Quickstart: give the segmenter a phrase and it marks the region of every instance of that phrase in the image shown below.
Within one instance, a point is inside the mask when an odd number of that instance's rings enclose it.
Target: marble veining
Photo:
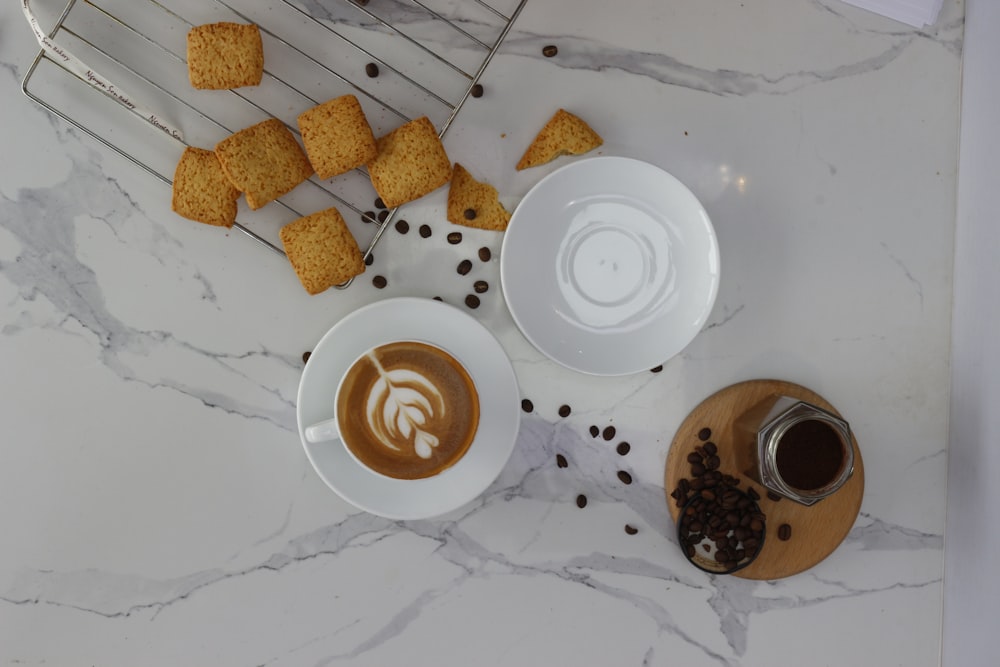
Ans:
[[[491,181],[511,208],[540,178],[573,158],[521,173],[512,168],[539,125],[560,105],[578,113],[604,136],[602,152],[646,159],[672,172],[704,202],[719,236],[723,269],[718,301],[706,327],[684,352],[653,371],[622,378],[583,377],[547,361],[518,333],[500,295],[497,234],[465,229],[462,245],[447,245],[444,190],[405,208],[411,234],[386,231],[371,268],[348,289],[306,296],[285,261],[240,236],[182,221],[169,211],[169,190],[14,92],[38,48],[15,6],[0,7],[0,77],[11,101],[0,108],[0,133],[9,157],[0,164],[0,410],[6,433],[0,452],[0,659],[11,664],[319,665],[450,664],[935,665],[940,647],[952,229],[963,3],[947,3],[936,26],[916,31],[836,1],[742,3],[717,0],[668,6],[644,0],[626,14],[608,4],[583,13],[568,3],[530,1],[483,80],[487,94],[465,106],[445,140],[449,155]],[[388,296],[437,296],[460,305],[474,278],[491,285],[475,315],[496,334],[513,361],[523,395],[532,400],[510,462],[482,497],[442,518],[400,523],[357,511],[326,488],[310,467],[298,439],[294,408],[303,357],[332,324],[357,307]],[[861,513],[843,544],[821,564],[793,578],[761,582],[707,575],[687,564],[677,546],[663,486],[663,467],[673,433],[692,407],[719,388],[753,377],[779,377],[810,386],[838,406],[859,436],[868,485]],[[464,36],[426,21],[410,4],[390,3],[392,18],[462,56],[475,51]],[[320,18],[391,43],[395,40],[354,8],[309,0],[298,5]],[[491,19],[455,2],[432,3],[476,36],[496,27]],[[495,256],[460,278],[453,267],[485,245]],[[591,425],[618,429],[611,441],[589,436]],[[433,226],[432,238],[415,237],[420,223]],[[545,44],[558,44],[558,57],[541,56]],[[375,274],[388,278],[384,291],[371,285]],[[35,2],[51,14],[59,3]]]

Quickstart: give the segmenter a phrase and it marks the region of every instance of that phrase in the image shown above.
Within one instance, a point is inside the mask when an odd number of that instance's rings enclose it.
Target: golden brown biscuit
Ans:
[[[334,207],[300,218],[282,227],[279,233],[286,254],[302,284],[309,294],[317,294],[362,273],[365,269],[362,253],[339,211]]]
[[[189,31],[187,37],[187,57],[189,78],[193,87],[199,89],[224,89],[259,85],[262,79],[264,56],[261,36],[257,25],[252,25],[221,22],[196,26]]]
[[[175,170],[172,189],[172,210],[188,219],[212,225],[232,227],[237,214],[237,202],[240,192],[233,186],[224,172],[218,159],[213,151],[187,146],[181,157]]]
[[[313,169],[299,144],[285,125],[277,119],[269,119],[233,134],[215,146],[215,151],[226,174],[236,188],[245,193],[247,202],[251,209],[257,209],[289,192],[313,174]]]
[[[367,165],[373,186],[387,208],[392,208],[426,195],[449,181],[451,174],[451,163],[431,122],[427,117],[421,117],[404,125],[377,139],[378,156]]]
[[[448,195],[447,218],[452,223],[486,230],[505,231],[511,216],[499,202],[497,189],[488,184],[478,181],[463,167],[459,163],[455,163]]]
[[[344,95],[314,107],[299,115],[297,120],[307,155],[319,178],[328,179],[368,163],[377,157],[378,151],[373,132],[355,95]]]
[[[587,152],[603,144],[602,138],[581,119],[560,108],[538,134],[517,164],[516,169],[521,170],[547,163],[559,156],[569,154],[579,155]]]

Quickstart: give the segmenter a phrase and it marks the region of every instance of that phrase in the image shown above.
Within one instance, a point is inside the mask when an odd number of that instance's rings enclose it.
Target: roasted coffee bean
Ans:
[[[700,463],[693,463],[690,468],[692,476],[696,477],[700,477],[704,475],[706,471],[706,469],[704,465]]]
[[[398,233],[403,234],[407,234],[409,230],[409,223],[405,220],[400,220],[395,223],[395,228]]]
[[[706,427],[702,427],[699,431],[697,435],[698,438],[703,441],[707,441],[711,436],[712,432],[710,428]]]
[[[633,480],[631,474],[625,471],[618,471],[617,476],[621,482],[627,485],[631,484]]]
[[[529,399],[525,398],[526,399],[522,399],[521,406],[523,411],[529,413],[533,412],[534,410],[533,402]]]
[[[584,494],[577,495],[576,502],[577,506],[582,509],[582,508],[586,507],[587,503],[587,498]]]
[[[481,262],[486,262],[490,261],[492,254],[491,250],[487,247],[481,247],[478,251],[478,256]]]
[[[663,365],[659,365],[650,369],[650,372],[654,373],[658,373],[662,371],[663,369]]]
[[[557,465],[560,468],[564,468],[568,467],[568,462],[564,455],[558,453],[556,457]]]
[[[449,244],[455,245],[461,243],[463,238],[461,232],[451,232],[446,237]]]
[[[705,483],[703,478],[697,477],[691,480],[689,484],[691,490],[695,490],[696,491],[700,490],[704,487]]]
[[[625,533],[629,535],[634,535],[638,533],[638,529],[631,525],[627,524],[626,524],[624,528]]]
[[[696,452],[692,452],[687,455],[687,461],[692,464],[701,464],[703,461],[703,457]]]
[[[746,492],[750,499],[754,501],[760,500],[760,496],[758,492],[752,487],[748,487],[747,492]]]
[[[727,475],[723,475],[722,482],[727,485],[735,487],[740,485],[740,481],[731,475],[725,474]]]
[[[362,215],[362,220],[366,223],[371,223],[377,221],[377,214],[373,211],[367,211]]]
[[[461,275],[466,275],[471,271],[472,267],[472,262],[467,259],[461,261],[458,265],[456,269],[457,273]]]
[[[554,45],[546,45],[542,50],[543,55],[546,57],[554,57],[558,52],[558,48]]]
[[[619,455],[624,456],[628,454],[631,448],[630,443],[622,441],[624,442],[619,443],[616,449],[616,451]]]
[[[388,210],[382,210],[378,213],[377,218],[380,223],[385,222],[385,221],[388,217],[389,213]]]
[[[600,428],[595,425],[591,425],[589,429],[590,435],[595,438],[600,434]]]
[[[433,296],[433,300],[441,302],[443,302],[443,298],[439,296],[435,296],[434,298]]]
[[[767,495],[768,499],[773,500],[771,501],[777,502],[781,500],[782,496],[774,492],[769,490],[766,495]]]
[[[705,465],[708,470],[714,470],[718,469],[721,464],[721,459],[717,456],[711,456],[705,461]]]
[[[682,493],[686,495],[690,489],[690,484],[687,478],[682,478],[679,483],[678,486]],[[623,443],[626,444],[628,443]]]
[[[368,77],[373,78],[377,77],[379,74],[379,70],[378,66],[374,63],[368,63],[365,67],[365,71]]]
[[[706,488],[712,488],[716,487],[719,483],[719,479],[716,478],[707,474],[703,477],[705,484]]]
[[[432,228],[426,224],[422,224],[419,229],[419,235],[423,238],[429,238],[432,234]]]
[[[571,413],[571,406],[564,404],[558,410],[559,416],[564,418],[569,416]]]
[[[695,546],[688,543],[685,547],[685,553],[689,559],[694,558],[696,554]]]
[[[478,280],[473,284],[473,288],[475,292],[481,294],[487,292],[489,288],[488,282],[484,280]]]
[[[471,208],[467,208],[463,213],[464,218],[467,220],[473,220],[477,217],[477,213],[475,209]]]
[[[379,289],[384,289],[387,285],[387,280],[384,276],[380,275],[373,276],[372,282],[373,286]]]
[[[757,518],[753,518],[750,523],[750,529],[754,531],[759,531],[763,530],[764,526],[763,521]]]
[[[302,359],[303,363],[309,362],[308,361],[311,355],[311,351],[307,351],[302,354]]]
[[[481,303],[480,299],[476,295],[470,294],[466,296],[464,301],[465,305],[471,309],[475,309],[479,307]]]
[[[701,497],[706,500],[713,501],[715,500],[716,496],[715,492],[710,489],[703,489],[700,493]]]
[[[368,4],[369,0],[353,0],[357,5],[361,6],[365,6]]]
[[[704,442],[703,449],[708,456],[715,456],[717,453],[717,446],[712,442]]]
[[[605,441],[609,441],[615,438],[616,432],[616,428],[613,426],[608,426],[602,431],[602,436]]]
[[[483,96],[484,90],[483,86],[477,82],[475,85],[473,85],[470,91],[471,96],[475,98],[480,98]]]
[[[374,254],[370,253],[365,257],[364,262],[366,266],[370,266],[373,264],[374,260]]]
[[[379,209],[381,210],[385,210],[387,208],[383,201],[380,197],[377,197],[374,201],[374,206]]]
[[[786,541],[790,539],[792,532],[791,526],[787,523],[783,523],[778,527],[777,534],[778,538],[783,541]]]

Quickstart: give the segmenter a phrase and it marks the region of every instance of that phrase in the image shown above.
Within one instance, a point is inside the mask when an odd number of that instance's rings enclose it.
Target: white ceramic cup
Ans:
[[[390,396],[394,393],[390,376],[394,371],[385,372],[372,354],[383,348],[401,344],[414,343],[434,349],[448,357],[464,374],[474,396],[472,401],[475,405],[475,422],[467,443],[462,449],[462,453],[435,473],[413,479],[418,479],[439,474],[459,461],[468,452],[474,439],[479,419],[479,402],[478,391],[468,369],[455,354],[436,344],[418,340],[399,340],[379,344],[366,350],[355,358],[345,369],[338,381],[332,404],[334,415],[338,413],[346,386],[346,381],[355,367],[369,356],[377,366],[384,382],[389,385],[387,392]],[[347,452],[358,464],[374,474],[391,479],[404,480],[409,478],[386,474],[366,463],[348,444],[348,439],[338,419],[334,417],[306,426],[303,430],[303,436],[310,443],[339,441]],[[433,448],[437,446],[436,435],[419,430],[426,413],[404,400],[398,400],[399,412],[410,410],[412,415],[400,414],[396,420],[403,425],[403,429],[413,429],[412,438],[417,455],[424,458],[430,458]],[[433,381],[414,372],[409,372],[407,378],[411,382],[423,383],[429,392],[435,392]],[[416,398],[420,405],[433,412],[432,401],[425,401],[411,388],[409,395]]]

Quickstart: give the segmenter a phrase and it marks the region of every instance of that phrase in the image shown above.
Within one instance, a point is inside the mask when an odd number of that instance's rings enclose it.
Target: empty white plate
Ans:
[[[714,305],[720,278],[720,261],[716,236],[708,215],[696,197],[675,177],[654,165],[624,157],[596,157],[575,162],[548,175],[530,190],[515,210],[505,235],[501,253],[501,280],[504,297],[516,323],[528,340],[547,357],[573,370],[596,375],[622,375],[647,370],[665,362],[685,348],[702,329]]]

